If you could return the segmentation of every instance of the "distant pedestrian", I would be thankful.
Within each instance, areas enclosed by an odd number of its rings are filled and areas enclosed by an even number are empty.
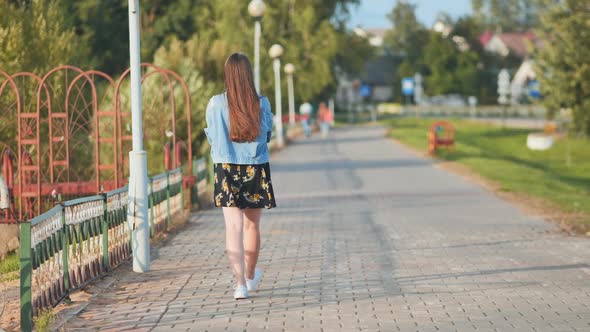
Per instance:
[[[299,109],[300,116],[300,120],[303,128],[305,137],[310,137],[311,135],[311,114],[313,110],[313,109],[312,105],[306,102],[301,105]]]
[[[320,126],[321,130],[322,138],[326,138],[328,137],[330,128],[334,119],[333,115],[331,111],[323,101],[319,106],[318,113],[318,119]]]
[[[234,53],[225,62],[225,93],[214,96],[210,99],[206,112],[207,127],[205,131],[211,147],[211,155],[214,165],[214,202],[216,207],[222,207],[226,228],[226,252],[237,284],[233,295],[235,299],[248,299],[249,291],[255,291],[262,277],[262,270],[256,268],[260,249],[260,234],[259,225],[263,207],[269,209],[276,207],[272,184],[267,145],[273,125],[273,116],[271,112],[269,100],[265,97],[258,96],[254,87],[251,63],[247,57],[240,53]]]

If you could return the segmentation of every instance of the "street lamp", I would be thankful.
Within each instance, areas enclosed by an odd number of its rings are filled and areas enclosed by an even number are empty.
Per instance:
[[[140,19],[139,0],[128,0],[129,9],[128,10],[130,50],[130,65],[132,124],[132,149],[129,153],[130,168],[129,191],[129,202],[127,215],[129,226],[132,230],[133,272],[148,272],[150,268],[149,230],[148,215],[148,195],[147,158],[143,146],[142,112],[140,44]]]
[[[295,65],[289,63],[284,66],[284,71],[287,75],[288,83],[288,89],[289,111],[289,122],[290,126],[295,126],[296,123],[295,118],[295,109],[294,92],[293,75],[295,71]]]
[[[269,50],[269,55],[273,60],[273,64],[275,79],[275,102],[276,114],[275,118],[276,120],[277,144],[279,148],[284,146],[284,142],[283,134],[282,117],[281,87],[280,76],[281,65],[280,62],[280,57],[283,53],[283,49],[281,45],[277,44],[273,44]]]
[[[260,21],[264,13],[266,6],[262,0],[252,0],[248,6],[248,11],[251,16],[255,18],[254,41],[254,75],[255,87],[258,94],[260,94],[260,61],[259,48],[261,32],[261,25]]]

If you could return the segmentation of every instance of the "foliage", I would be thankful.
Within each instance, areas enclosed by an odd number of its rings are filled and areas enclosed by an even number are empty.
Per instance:
[[[338,50],[338,37],[336,31],[329,21],[326,20],[318,22],[316,10],[313,6],[309,5],[307,7],[299,9],[299,15],[291,15],[292,24],[291,39],[286,45],[288,48],[284,58],[284,63],[290,62],[296,64],[297,68],[296,77],[296,90],[299,97],[303,100],[311,100],[325,88],[330,85],[333,81],[331,61],[335,56]],[[266,77],[271,77],[268,73]]]
[[[141,1],[142,62],[153,62],[156,50],[166,47],[175,40],[185,42],[193,39],[201,45],[196,67],[206,81],[213,82],[221,91],[223,79],[223,64],[230,53],[240,51],[249,55],[253,54],[253,20],[247,13],[248,1],[237,2],[233,0],[160,0],[156,1]],[[327,0],[320,3],[313,0],[290,1],[276,0],[266,0],[267,10],[262,20],[263,31],[261,45],[262,91],[273,91],[273,81],[272,64],[266,52],[273,43],[280,43],[285,47],[284,64],[288,61],[296,65],[297,72],[295,82],[298,95],[303,99],[312,99],[333,83],[332,64],[339,48],[347,46],[338,38],[345,31],[334,29],[347,18],[349,6],[358,4],[360,0]],[[127,9],[125,3],[117,0],[96,1],[86,0],[62,0],[74,15],[70,23],[89,46],[97,68],[111,74],[119,73],[127,67],[128,45]]]
[[[474,15],[461,17],[455,21],[450,15],[443,13],[438,14],[437,21],[444,23],[449,29],[441,33],[428,29],[418,21],[415,12],[416,6],[406,1],[398,1],[389,15],[392,26],[385,39],[385,48],[390,52],[402,58],[392,82],[395,90],[399,91],[402,77],[410,77],[419,71],[425,78],[425,92],[429,95],[434,95],[455,93],[465,96],[476,96],[480,104],[494,104],[497,99],[497,76],[501,69],[506,68],[515,72],[522,63],[522,58],[512,54],[504,56],[486,52],[480,41],[481,35],[490,29],[493,24],[488,21],[490,13],[490,6],[494,5],[494,9],[498,14],[514,5],[522,9],[526,13],[541,12],[541,4],[550,2],[554,0],[518,0],[511,5],[505,1],[482,1],[473,1]],[[514,19],[504,17],[513,24],[511,30],[526,30],[526,24],[531,23],[524,18],[514,14]],[[398,102],[402,97],[398,95]]]
[[[545,206],[555,206],[570,217],[565,220],[573,227],[584,232],[590,230],[590,176],[587,171],[590,166],[590,151],[587,139],[558,139],[553,147],[546,151],[532,151],[527,148],[525,142],[530,130],[505,128],[463,120],[450,120],[456,130],[456,148],[454,152],[443,150],[437,152],[437,157],[447,160],[451,160],[467,166],[478,174],[499,184],[502,191],[511,192],[544,200],[550,204]],[[397,119],[389,122],[392,128],[391,136],[415,148],[426,151],[427,147],[426,132],[435,120],[415,119]],[[567,157],[568,144],[570,147],[572,162],[568,168]]]
[[[0,13],[0,46],[4,50],[0,55],[0,67],[8,72],[31,71],[41,74],[60,64],[65,63],[101,70],[115,77],[128,67],[128,17],[127,2],[117,0],[93,1],[89,0],[25,1],[0,0],[3,9]],[[253,53],[253,20],[247,13],[247,1],[237,3],[233,0],[159,0],[155,1],[141,1],[141,40],[142,62],[155,62],[162,67],[178,72],[187,82],[191,94],[194,152],[199,153],[204,138],[202,129],[204,109],[209,96],[223,91],[223,64],[230,53],[240,51],[249,55]],[[262,21],[261,60],[262,90],[265,95],[274,94],[274,78],[271,61],[266,51],[273,43],[281,43],[285,49],[282,63],[293,62],[296,67],[295,82],[298,99],[312,100],[334,85],[333,64],[339,61],[347,66],[346,70],[359,70],[361,58],[367,54],[367,46],[342,29],[350,6],[358,4],[360,0],[330,0],[319,3],[313,0],[290,1],[266,0],[267,10]],[[160,88],[162,82],[147,80],[144,85],[144,104],[146,112],[146,130],[154,132],[145,134],[155,138],[152,154],[157,156],[157,163],[161,164],[160,138],[165,137],[162,127],[169,126],[162,115],[148,114],[158,104],[165,104],[162,100],[156,101],[156,97],[165,98]],[[178,135],[186,137],[186,132],[182,132],[184,118],[184,99],[177,95],[176,102]],[[349,41],[358,44],[362,52],[351,52],[337,59],[338,50],[349,46]],[[126,106],[128,90],[123,86],[122,107]],[[110,161],[110,149],[102,147],[101,154]],[[349,65],[349,60],[356,62]]]
[[[358,75],[363,68],[367,60],[372,59],[376,54],[375,47],[371,46],[366,38],[361,37],[354,33],[339,33],[339,49],[343,49],[345,47],[352,51],[338,52],[335,57],[335,65],[344,72],[353,75]]]
[[[73,15],[70,15],[70,25],[75,27],[76,31],[90,48],[92,57],[91,62],[98,69],[112,75],[120,73],[127,68],[129,53],[129,38],[127,1],[113,0],[94,1],[90,0],[61,0]],[[197,22],[194,18],[200,15],[201,8],[209,1],[203,0],[159,0],[157,1],[140,1],[141,14],[140,18],[141,30],[141,57],[143,62],[152,62],[156,50],[174,38],[187,41],[197,29]]]
[[[543,101],[549,111],[554,113],[561,108],[571,108],[573,115],[573,125],[575,131],[590,136],[590,8],[586,0],[566,0],[559,4],[552,6],[542,18],[543,28],[540,32],[546,41],[544,47],[538,51],[536,68],[543,95]]]
[[[473,95],[477,93],[477,69],[478,55],[474,52],[469,50],[465,51],[459,51],[451,39],[445,38],[440,34],[432,31],[428,43],[424,50],[424,61],[428,69],[428,74],[425,87],[430,94],[437,95],[460,93],[467,95]]]
[[[203,144],[206,140],[203,129],[206,127],[205,118],[206,107],[210,97],[215,93],[216,87],[213,82],[205,81],[198,68],[197,63],[193,60],[203,55],[203,49],[199,41],[198,36],[194,35],[193,38],[185,42],[173,39],[168,47],[162,47],[158,49],[155,55],[154,63],[158,66],[169,69],[179,74],[185,80],[189,93],[192,112],[191,117],[193,153],[199,155],[204,154],[207,148],[206,144]],[[186,123],[185,100],[183,91],[179,88],[175,89],[177,129],[177,139],[181,139],[186,141],[187,134],[186,129]]]
[[[44,332],[48,331],[53,323],[55,322],[56,316],[52,309],[45,309],[47,310],[43,310],[33,317],[33,322],[37,331],[40,332]]]
[[[538,17],[544,6],[549,1],[545,0],[473,0],[471,2],[475,18],[478,20],[490,30],[510,32],[511,31],[526,31],[539,25]]]
[[[12,272],[20,270],[19,269],[19,257],[18,253],[10,253],[4,259],[0,260],[0,273],[3,274]]]
[[[51,69],[62,64],[80,65],[86,54],[86,50],[72,28],[68,27],[66,20],[66,10],[60,1],[51,1],[33,0],[25,2],[5,0],[0,0],[0,51],[0,69],[10,75],[23,71],[32,72],[41,76]],[[14,106],[15,98],[14,93],[5,91],[0,99],[0,107],[2,119],[0,126],[0,140],[16,151],[15,145],[17,125],[17,114]],[[28,101],[33,96],[25,95]],[[43,124],[41,130],[45,130],[46,124]],[[4,79],[0,77],[0,82],[5,83]],[[33,93],[32,88],[26,92]],[[11,109],[15,111],[8,114]]]
[[[155,53],[154,62],[156,66],[170,70],[178,74],[186,84],[190,100],[191,111],[190,115],[192,132],[191,142],[194,156],[204,155],[209,147],[204,143],[206,139],[203,129],[205,128],[205,109],[210,97],[216,93],[217,86],[212,82],[205,80],[198,69],[200,59],[204,57],[207,50],[196,35],[189,40],[184,42],[173,38],[167,47],[162,46]],[[165,77],[149,68],[144,75],[145,79],[142,84],[142,98],[144,141],[148,158],[148,173],[154,175],[164,171],[164,146],[173,140],[165,135],[172,130],[172,119],[170,87]],[[188,138],[185,93],[180,84],[173,75],[169,75],[174,93],[173,99],[175,112],[176,140],[179,145],[181,141],[186,144]],[[125,110],[130,110],[130,91],[127,81],[125,85],[121,90],[121,107]],[[183,152],[183,159],[187,156]]]
[[[486,52],[483,46],[480,42],[480,37],[485,31],[485,26],[472,16],[465,16],[458,19],[453,23],[452,36],[459,36],[464,38],[469,47],[469,51],[476,60],[476,64],[477,74],[474,81],[472,80],[469,94],[478,97],[478,104],[495,104],[497,101],[497,78],[499,71],[503,68],[516,69],[521,63],[521,59],[516,58],[511,52],[507,58],[496,54]]]
[[[235,1],[227,0],[204,3],[195,19],[199,27],[198,31],[187,41],[173,38],[155,53],[154,62],[159,66],[177,71],[185,78],[191,92],[193,111],[192,119],[193,135],[195,153],[203,153],[205,138],[203,132],[205,106],[211,95],[224,91],[223,74],[225,60],[230,53],[238,51],[251,55],[253,47],[253,22],[251,17],[244,15],[247,11],[247,3],[236,5]],[[299,100],[311,100],[333,84],[332,65],[339,47],[343,47],[350,36],[338,32],[328,18],[337,11],[338,3],[349,3],[353,1],[332,1],[330,7],[334,11],[326,11],[327,6],[319,6],[310,1],[292,2],[274,1],[266,1],[267,10],[261,22],[263,29],[261,44],[261,93],[268,96],[274,94],[274,78],[272,62],[265,51],[274,43],[281,43],[285,49],[285,53],[281,60],[283,64],[290,62],[296,65],[295,87]],[[153,122],[154,127],[164,122],[156,117],[146,114],[146,122]],[[361,65],[357,58],[357,63],[349,66],[350,70],[358,69]],[[360,46],[364,42],[355,40]],[[366,46],[364,52],[356,57],[367,53]],[[181,109],[177,104],[177,111]]]
[[[69,25],[73,27],[83,42],[89,49],[89,55],[86,60],[88,66],[105,72],[110,75],[121,73],[127,67],[129,54],[129,36],[126,1],[114,0],[93,1],[87,0],[62,0],[57,2],[63,2],[70,13],[69,18]]]
[[[312,99],[333,82],[332,69],[331,65],[339,47],[337,31],[332,23],[325,17],[329,14],[324,6],[316,4],[312,1],[289,1],[275,0],[266,2],[267,10],[262,18],[261,61],[261,94],[268,95],[274,94],[274,79],[272,61],[266,53],[273,43],[280,43],[286,50],[281,60],[283,64],[290,62],[296,65],[295,86],[298,97],[305,100]],[[253,52],[253,19],[247,15],[247,2],[238,5],[233,0],[220,0],[203,6],[203,14],[196,19],[204,28],[197,33],[199,41],[204,44],[204,56],[197,60],[206,80],[214,82],[221,90],[223,86],[223,64],[230,53],[239,51],[251,56]]]
[[[417,19],[415,12],[417,6],[400,0],[392,10],[388,17],[392,24],[393,29],[389,31],[385,38],[385,44],[395,53],[400,53],[406,56],[408,64],[415,65],[419,63],[419,58],[424,46],[428,41],[428,31]]]
[[[384,44],[390,51],[393,54],[403,57],[403,61],[399,65],[395,78],[393,80],[394,91],[401,91],[400,81],[404,77],[412,76],[417,72],[424,72],[422,57],[424,47],[427,43],[429,38],[429,32],[417,19],[415,12],[417,6],[403,1],[398,1],[388,17],[391,22],[393,27],[386,35],[384,39]]]
[[[68,27],[65,20],[66,14],[65,8],[60,1],[30,0],[27,5],[8,0],[0,0],[0,50],[0,69],[11,74],[20,71],[28,71],[42,75],[52,68],[62,64],[78,65],[82,62],[85,55],[85,49],[73,29]]]
[[[425,75],[425,90],[428,94],[435,95],[455,93],[466,95],[477,95],[480,91],[477,87],[484,73],[480,64],[480,55],[476,50],[470,49],[461,50],[453,40],[455,33],[447,36],[437,32],[426,29],[417,19],[415,14],[416,6],[409,3],[399,1],[388,16],[393,25],[392,30],[386,35],[385,44],[392,52],[403,56],[403,60],[398,67],[396,78],[393,82],[399,92],[399,83],[403,77],[410,77],[419,72]],[[479,43],[477,33],[471,30],[476,23],[461,19],[458,23],[458,33],[471,32],[467,37],[461,36],[467,40],[472,38],[474,43]],[[454,24],[448,15],[440,14],[440,18],[445,20],[447,24]]]

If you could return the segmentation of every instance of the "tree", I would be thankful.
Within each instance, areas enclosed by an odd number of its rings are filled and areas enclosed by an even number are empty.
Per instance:
[[[417,58],[421,52],[423,45],[425,45],[428,39],[428,34],[427,30],[422,24],[418,22],[415,12],[417,6],[403,1],[398,1],[396,5],[388,16],[388,18],[391,22],[393,27],[385,37],[385,44],[395,53],[404,53],[411,62]]]
[[[310,0],[298,1],[266,0],[267,10],[262,21],[261,60],[261,90],[264,95],[271,95],[274,91],[274,79],[272,61],[267,55],[267,51],[273,43],[280,43],[286,50],[281,60],[283,64],[291,61],[296,67],[295,81],[297,96],[302,99],[310,100],[321,94],[323,90],[333,83],[332,68],[339,46],[339,34],[334,25],[329,19],[320,17],[327,15],[324,6]],[[197,35],[200,43],[204,43],[205,54],[197,59],[204,66],[198,65],[204,78],[215,83],[220,92],[223,88],[223,65],[228,55],[233,52],[242,52],[252,56],[253,52],[253,20],[247,14],[247,2],[238,4],[232,0],[219,0],[204,5],[203,10],[206,16],[196,18],[198,25]],[[340,1],[343,3],[351,1]]]
[[[395,90],[399,92],[402,77],[412,76],[417,72],[424,72],[425,70],[422,60],[424,47],[428,43],[429,33],[427,29],[418,21],[415,12],[417,6],[403,1],[398,1],[388,17],[392,24],[392,29],[386,34],[384,42],[385,47],[389,49],[390,53],[403,59],[399,66],[395,77],[393,77],[393,85]]]
[[[26,6],[16,6],[22,1],[0,0],[2,6],[0,36],[0,64],[7,69],[29,70],[33,65],[41,73],[58,64],[68,63],[101,70],[115,77],[127,69],[129,58],[128,41],[127,2],[118,0],[61,0],[51,1],[29,0]],[[203,124],[199,115],[211,94],[223,92],[223,68],[226,59],[231,52],[241,52],[253,56],[253,20],[247,13],[248,1],[222,0],[143,0],[141,4],[141,49],[142,62],[157,62],[166,68],[176,70],[193,85],[191,95],[199,97],[192,102],[195,111],[194,140],[201,140]],[[310,101],[320,97],[334,86],[333,66],[339,62],[350,70],[359,69],[362,56],[367,55],[366,45],[349,34],[344,27],[350,5],[359,4],[360,0],[266,0],[267,10],[262,21],[261,59],[262,93],[268,96],[274,93],[273,64],[266,51],[274,43],[281,43],[286,50],[281,60],[284,64],[291,61],[296,67],[295,82],[298,99]],[[40,13],[53,16],[43,22],[26,20],[23,11],[35,10],[43,7]],[[351,44],[357,45],[359,52],[349,52]],[[158,88],[149,84],[145,86],[146,91]],[[157,116],[153,126],[158,128]]]
[[[191,11],[191,22],[174,29],[165,24],[167,15],[183,7],[179,5],[171,5],[172,1],[160,1],[158,11],[149,5],[142,8],[142,19],[146,16],[153,21],[142,23],[143,37],[149,29],[149,39],[160,29],[164,37],[151,39],[161,47],[152,56],[155,64],[178,72],[187,82],[191,94],[193,139],[194,154],[205,153],[201,148],[205,147],[203,134],[205,107],[210,97],[224,90],[224,62],[232,52],[242,52],[252,56],[253,50],[253,20],[247,13],[247,2],[238,3],[234,0],[201,1],[190,0],[199,8]],[[271,96],[274,92],[274,79],[272,62],[266,52],[273,43],[281,43],[286,50],[281,63],[293,62],[296,67],[295,81],[297,96],[300,100],[314,100],[333,85],[334,80],[332,72],[338,50],[349,47],[347,36],[337,29],[332,19],[339,11],[339,6],[357,2],[350,0],[330,1],[331,5],[318,4],[311,0],[298,1],[266,0],[267,10],[262,21],[263,32],[261,43],[261,87],[263,95]],[[152,107],[145,113],[146,135],[157,138],[145,146],[146,150],[155,162],[150,165],[150,173],[160,171],[160,159],[163,133],[169,120],[169,115],[153,112],[158,107]],[[147,82],[144,86],[144,95],[157,94],[158,85]],[[188,39],[184,35],[194,27],[194,31]],[[184,116],[179,112],[177,119],[182,123]],[[352,58],[366,54],[362,53],[347,56]],[[177,102],[177,111],[182,112],[183,108]],[[355,63],[348,68],[355,68],[359,63]],[[149,12],[156,12],[151,19]],[[184,128],[180,124],[177,129]]]
[[[87,60],[88,66],[105,72],[110,75],[115,75],[120,73],[128,67],[129,49],[129,35],[127,14],[127,7],[124,2],[117,0],[91,1],[89,0],[62,0],[71,13],[69,21],[70,26],[73,28],[90,50],[88,59]]]
[[[167,47],[162,46],[158,49],[154,57],[154,64],[173,71],[180,75],[186,83],[189,91],[192,111],[191,117],[193,152],[196,155],[203,155],[206,151],[206,138],[203,130],[206,126],[205,117],[207,104],[209,99],[215,92],[216,88],[214,82],[206,81],[200,73],[198,63],[192,59],[202,58],[204,50],[197,35],[185,42],[173,38]],[[182,95],[180,88],[175,90],[177,129],[177,137],[184,139],[187,135],[186,128],[184,95]],[[151,119],[155,119],[155,124],[163,122],[161,117],[167,115],[155,113],[149,115]]]
[[[129,48],[128,15],[127,2],[118,0],[105,0],[101,1],[87,0],[61,0],[71,13],[69,23],[90,47],[92,56],[92,63],[100,70],[112,75],[119,74],[128,67]],[[185,41],[192,37],[197,27],[197,17],[201,17],[208,1],[204,0],[159,0],[155,1],[141,1],[140,7],[141,11],[140,21],[141,25],[141,56],[143,62],[152,62],[155,51],[162,45],[166,44],[173,38]]]
[[[84,62],[84,58],[86,54],[84,45],[76,35],[73,29],[66,25],[66,10],[60,2],[33,0],[26,4],[18,3],[7,0],[0,0],[0,50],[0,69],[11,74],[20,71],[27,71],[42,75],[52,68],[61,64],[69,64],[78,65]]]
[[[339,52],[336,54],[335,61],[336,66],[342,71],[351,75],[358,75],[363,68],[366,62],[375,56],[375,48],[371,45],[367,39],[359,36],[353,32],[345,32],[339,34],[339,49],[346,49],[351,50],[346,52]]]
[[[454,24],[452,32],[452,36],[459,36],[464,38],[470,48],[470,51],[475,52],[477,59],[477,78],[476,83],[472,85],[477,88],[473,95],[478,98],[479,103],[484,104],[495,104],[497,101],[497,75],[502,68],[507,68],[515,70],[521,65],[522,59],[512,54],[505,57],[492,53],[486,52],[480,42],[480,37],[484,32],[486,28],[484,24],[478,19],[477,16],[465,16],[458,19]]]
[[[34,0],[26,4],[7,0],[0,0],[0,63],[0,69],[10,75],[21,71],[31,72],[41,76],[51,69],[62,64],[68,64],[79,65],[83,60],[85,53],[85,48],[72,29],[67,27],[64,21],[65,9],[57,2]],[[14,95],[9,92],[9,86],[0,99],[0,112],[1,116],[0,125],[0,141],[15,149],[15,144],[17,133],[17,115],[1,112],[12,109]],[[32,89],[21,90],[21,96],[31,101],[36,91]],[[0,83],[5,84],[4,78],[0,78]],[[22,93],[29,93],[24,97]],[[0,142],[0,151],[3,148]],[[41,130],[45,129],[44,125]]]
[[[539,14],[543,9],[546,3],[554,0],[471,0],[472,8],[474,13],[474,17],[484,24],[489,29],[508,32],[513,31],[525,31],[535,27],[539,24],[538,19]]]
[[[553,114],[561,108],[570,108],[573,116],[573,124],[575,131],[590,135],[590,9],[586,0],[565,0],[552,6],[541,18],[542,28],[538,31],[545,41],[544,46],[537,51],[536,58],[536,69],[543,96],[543,101],[549,112]]]
[[[460,51],[450,38],[445,38],[440,34],[436,32],[431,32],[428,44],[424,50],[424,62],[427,68],[426,87],[430,94],[437,95],[441,95],[455,93],[466,95],[473,95],[477,94],[477,66],[478,56],[474,51],[468,50]]]

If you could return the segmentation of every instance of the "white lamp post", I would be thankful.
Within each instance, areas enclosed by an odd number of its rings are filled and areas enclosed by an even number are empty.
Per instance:
[[[294,127],[296,123],[295,118],[295,111],[294,90],[293,75],[295,71],[295,65],[289,63],[284,66],[284,70],[287,75],[288,83],[288,88],[289,110],[289,122],[290,126]]]
[[[283,49],[281,45],[277,44],[273,44],[269,50],[269,55],[273,60],[273,64],[275,79],[275,102],[276,114],[275,118],[276,123],[277,143],[279,148],[284,146],[283,130],[282,121],[282,112],[281,91],[280,72],[281,70],[280,57],[283,53]]]
[[[264,13],[266,6],[262,0],[252,0],[248,6],[248,11],[251,16],[255,18],[254,41],[254,75],[255,87],[258,94],[260,94],[260,50],[261,25],[260,21]]]
[[[140,44],[139,0],[128,0],[129,9],[128,13],[129,19],[130,61],[131,95],[132,117],[132,150],[129,154],[130,165],[129,194],[129,202],[127,216],[129,225],[132,230],[133,272],[148,272],[150,268],[149,230],[148,215],[148,193],[147,160],[146,153],[143,148],[142,110]]]

